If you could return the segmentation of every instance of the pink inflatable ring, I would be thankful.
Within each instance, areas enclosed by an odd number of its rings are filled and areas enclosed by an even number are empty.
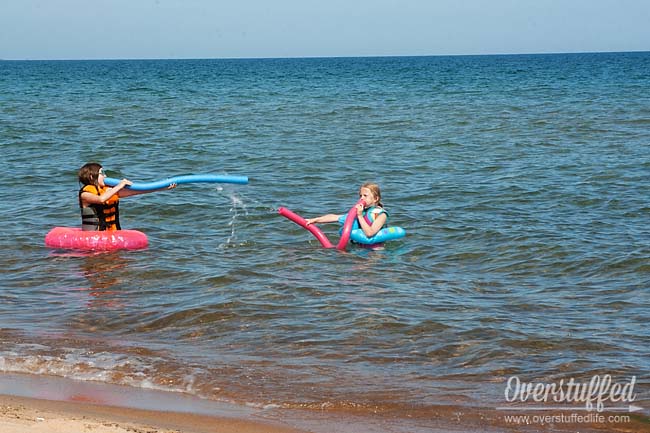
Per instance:
[[[100,231],[83,231],[79,228],[63,227],[55,227],[45,236],[45,245],[52,248],[67,249],[84,250],[107,251],[121,249],[142,249],[147,248],[148,244],[147,236],[144,233],[134,230]]]

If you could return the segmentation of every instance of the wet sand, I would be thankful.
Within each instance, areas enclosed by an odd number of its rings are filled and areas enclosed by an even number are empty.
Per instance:
[[[244,433],[302,433],[299,429],[292,428],[279,421],[260,419],[261,410],[225,403],[209,401],[179,394],[133,388],[99,383],[70,380],[55,377],[18,374],[0,374],[0,433],[32,432],[63,433],[78,432],[111,433],[133,432],[140,433],[165,433],[169,432],[198,433],[210,432],[229,433],[239,432]]]
[[[106,406],[85,403],[54,401],[12,396],[0,395],[0,431],[4,433],[63,433],[78,432],[101,433],[275,433],[304,433],[316,431],[343,431],[336,427],[337,422],[330,417],[323,418],[317,428],[299,429],[284,425],[247,420],[174,412],[165,412],[137,409]],[[445,419],[429,420],[430,427],[423,427],[422,431],[434,433],[456,433],[478,431],[495,433],[500,432],[649,432],[650,426],[635,422],[626,426],[613,426],[543,425],[498,426],[499,415],[484,413],[478,416],[456,423],[453,416]],[[393,432],[393,428],[383,430],[379,425],[368,431],[377,432]],[[310,423],[318,422],[315,417]]]
[[[505,418],[514,414],[494,409],[443,405],[419,415],[396,413],[369,414],[352,411],[291,411],[274,408],[256,408],[204,400],[180,394],[38,376],[13,374],[0,374],[0,433],[63,433],[78,432],[101,433],[298,433],[465,433],[479,431],[489,433],[532,432],[650,432],[650,421],[644,413],[635,414],[629,421],[618,423],[570,422],[538,423],[513,423]],[[530,416],[558,415],[558,412],[526,413]]]
[[[87,404],[35,399],[11,396],[0,396],[0,430],[4,433],[59,433],[81,432],[104,433],[205,433],[209,432],[230,433],[301,433],[300,430],[258,422],[243,420],[183,413],[162,412]]]

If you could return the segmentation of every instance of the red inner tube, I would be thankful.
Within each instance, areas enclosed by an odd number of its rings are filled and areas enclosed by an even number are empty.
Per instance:
[[[45,245],[52,248],[103,251],[122,249],[140,249],[147,248],[148,244],[148,239],[144,233],[134,230],[100,231],[83,231],[79,228],[73,227],[55,227],[45,236]]]

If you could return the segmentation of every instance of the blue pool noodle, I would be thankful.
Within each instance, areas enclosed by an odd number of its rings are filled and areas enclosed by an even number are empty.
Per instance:
[[[133,185],[127,186],[127,188],[136,191],[148,191],[165,188],[174,183],[176,184],[195,183],[221,183],[244,184],[248,184],[248,176],[242,176],[217,175],[205,174],[196,174],[194,175],[186,175],[176,176],[152,182],[134,182]],[[105,185],[113,187],[121,181],[118,179],[106,177],[104,180]]]

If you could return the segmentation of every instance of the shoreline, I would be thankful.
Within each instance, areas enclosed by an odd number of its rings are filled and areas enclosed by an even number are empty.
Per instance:
[[[0,394],[0,430],[4,433],[22,433],[28,431],[32,433],[83,432],[104,433],[206,433],[211,432],[232,433],[305,433],[304,431],[267,422],[176,412],[168,412],[99,405],[87,403],[46,400]]]
[[[532,432],[631,432],[650,431],[650,419],[644,413],[633,416],[628,422],[618,423],[577,422],[530,422],[516,423],[506,420],[516,414],[497,409],[446,405],[438,406],[425,417],[411,418],[406,414],[375,414],[350,411],[304,411],[275,408],[258,408],[202,399],[182,394],[101,383],[78,381],[64,378],[13,373],[0,373],[0,430],[4,433],[64,433],[78,431],[97,433],[207,433],[211,432],[228,433],[382,433],[388,431],[396,433],[465,433],[476,431],[491,433]],[[551,412],[520,414],[543,417]],[[569,414],[554,411],[556,417]]]
[[[166,433],[170,432],[195,433],[219,432],[228,433],[306,433],[283,422],[260,417],[262,410],[225,403],[205,400],[180,394],[100,383],[79,381],[64,378],[12,373],[0,373],[0,430],[4,433],[21,433],[26,431],[37,433],[75,432],[80,431],[98,433]]]

